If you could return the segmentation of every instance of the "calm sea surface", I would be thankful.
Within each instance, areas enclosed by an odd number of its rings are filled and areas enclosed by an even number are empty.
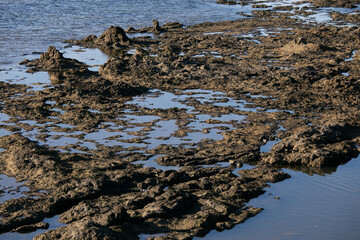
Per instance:
[[[55,45],[67,39],[80,39],[91,34],[99,35],[111,25],[115,25],[120,26],[125,29],[131,26],[137,28],[141,27],[152,26],[152,19],[158,19],[162,25],[163,23],[177,21],[186,25],[209,21],[233,20],[240,17],[237,12],[248,12],[251,7],[233,6],[216,4],[216,0],[111,0],[43,0],[39,1],[33,0],[0,0],[0,69],[23,60],[24,56],[33,52],[41,51],[45,51],[49,45]]]
[[[360,210],[359,206],[360,200],[360,156],[341,166],[336,169],[331,169],[332,173],[328,173],[324,175],[315,175],[311,176],[304,173],[286,169],[283,170],[293,177],[280,183],[270,184],[270,188],[266,189],[266,193],[257,198],[250,201],[248,205],[265,208],[263,212],[230,230],[221,232],[213,231],[203,239],[197,238],[194,240],[216,240],[220,239],[233,240],[257,240],[261,239],[272,240],[354,240],[360,239]],[[279,200],[274,198],[279,196]]]

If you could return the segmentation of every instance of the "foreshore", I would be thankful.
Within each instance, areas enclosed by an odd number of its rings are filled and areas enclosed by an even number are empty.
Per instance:
[[[298,169],[309,174],[324,174],[358,156],[360,140],[360,30],[359,25],[360,13],[344,14],[335,11],[331,13],[332,24],[308,23],[306,17],[324,7],[357,8],[360,1],[311,1],[267,9],[270,5],[241,1],[236,3],[252,4],[255,9],[251,15],[232,21],[211,23],[207,22],[190,26],[174,23],[161,24],[154,20],[152,27],[139,29],[111,26],[100,36],[91,35],[81,40],[68,40],[68,47],[97,48],[109,55],[108,61],[100,66],[90,66],[77,60],[64,57],[55,47],[51,47],[37,59],[22,61],[31,73],[48,72],[52,86],[35,92],[25,85],[0,82],[2,110],[9,118],[0,128],[12,133],[0,139],[0,172],[21,181],[29,188],[28,197],[12,199],[0,205],[0,232],[28,232],[48,227],[43,219],[58,215],[65,226],[50,230],[34,239],[138,239],[139,234],[159,234],[152,239],[191,239],[196,236],[204,236],[214,229],[221,231],[229,229],[261,212],[262,208],[246,206],[248,201],[264,193],[267,184],[282,181],[291,177],[280,168]],[[169,97],[147,105],[140,99],[155,93]],[[58,132],[76,140],[64,146],[56,146]],[[22,135],[21,130],[34,131],[34,136],[39,142]],[[171,129],[175,130],[166,136],[156,133]],[[196,143],[191,136],[205,135]],[[145,165],[150,161],[154,162],[153,168]],[[138,120],[145,115],[149,120]]]

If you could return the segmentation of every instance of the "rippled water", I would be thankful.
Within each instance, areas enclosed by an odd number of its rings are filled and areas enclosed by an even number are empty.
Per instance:
[[[265,239],[270,240],[281,240],[285,239],[298,240],[310,239],[325,240],[337,240],[341,239],[356,240],[360,238],[360,210],[359,206],[360,194],[360,157],[354,159],[345,165],[338,167],[336,172],[322,176],[318,175],[310,176],[304,173],[290,170],[284,170],[293,177],[280,183],[272,184],[265,194],[256,199],[251,200],[248,205],[259,207],[263,207],[264,211],[242,224],[237,225],[231,230],[220,232],[213,231],[206,237],[200,239],[205,240],[225,239],[230,240],[246,239],[251,240]],[[281,199],[274,199],[278,197]]]
[[[9,119],[16,120],[4,113],[0,113],[0,123],[21,128],[22,135],[41,144],[57,148],[58,151],[76,153],[83,152],[76,148],[83,147],[93,150],[98,149],[97,144],[110,147],[119,146],[126,148],[131,148],[135,147],[139,150],[152,149],[162,144],[187,147],[206,139],[217,140],[223,139],[222,132],[234,129],[235,125],[246,120],[246,115],[232,113],[215,116],[208,114],[200,113],[198,109],[194,106],[189,105],[188,99],[196,98],[199,103],[198,107],[202,105],[212,106],[225,105],[221,101],[227,100],[229,107],[233,107],[242,111],[255,112],[255,108],[245,107],[251,105],[244,100],[237,101],[227,97],[225,93],[205,90],[189,90],[183,92],[179,91],[175,94],[158,90],[153,90],[148,93],[132,98],[132,100],[127,102],[129,107],[140,107],[148,109],[165,109],[175,107],[186,110],[186,113],[190,114],[188,118],[189,122],[180,127],[177,123],[177,119],[171,119],[171,117],[164,119],[155,115],[138,115],[138,110],[127,109],[111,122],[104,122],[97,128],[93,128],[91,133],[79,131],[71,131],[75,127],[61,122],[61,117],[51,117],[47,123],[38,123],[37,121],[19,120],[15,123],[8,123]],[[54,100],[45,102],[53,107],[50,111],[55,111],[63,115],[66,111],[54,106],[56,103]],[[176,136],[175,132],[179,130],[190,130],[183,136]],[[130,140],[134,140],[139,137],[133,134],[137,131],[142,137],[141,141],[137,142],[127,142]],[[0,129],[0,136],[5,136],[13,133],[4,129]],[[45,140],[40,140],[38,136],[46,131],[48,135]],[[102,114],[99,111],[89,110],[95,114]],[[145,126],[151,126],[151,129],[146,129]],[[23,128],[24,124],[29,128]],[[75,149],[73,145],[78,145]],[[209,120],[217,122],[208,122]],[[236,106],[233,105],[237,102]]]
[[[30,233],[21,233],[11,232],[3,234],[0,235],[0,239],[9,240],[30,240],[39,235],[49,230],[46,229],[39,229],[35,231]],[[42,221],[45,223],[48,223],[49,225],[49,229],[53,229],[61,227],[66,225],[66,224],[59,222],[60,216],[58,215],[55,216],[50,218],[46,218]]]
[[[221,5],[216,4],[216,0],[147,0],[143,1],[137,0],[46,0],[39,1],[29,0],[0,0],[0,67],[21,61],[25,55],[40,51],[45,51],[49,45],[59,45],[59,42],[69,39],[79,39],[91,34],[99,35],[111,25],[117,25],[124,28],[133,27],[137,28],[141,27],[152,26],[152,19],[157,19],[162,23],[177,21],[187,25],[207,21],[233,20],[240,17],[236,12],[249,12],[250,7]]]
[[[23,193],[29,190],[26,186],[23,186],[23,183],[16,182],[16,180],[15,179],[2,174],[0,174],[0,205],[8,200],[27,196],[24,194]]]

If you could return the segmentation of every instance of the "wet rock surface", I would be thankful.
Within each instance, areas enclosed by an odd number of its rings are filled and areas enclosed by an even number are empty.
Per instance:
[[[353,158],[359,154],[355,146],[357,143],[351,140],[359,135],[359,130],[357,127],[336,125],[317,128],[308,126],[296,130],[295,133],[290,136],[285,138],[279,143],[274,146],[270,152],[270,153],[264,155],[262,160],[267,163],[276,164],[304,165],[311,167],[336,166]]]
[[[40,58],[32,61],[26,60],[19,64],[26,64],[27,67],[32,67],[27,71],[31,72],[40,71],[65,71],[63,70],[74,71],[76,70],[81,71],[81,70],[85,71],[87,70],[86,66],[85,66],[76,60],[74,59],[67,59],[63,57],[63,54],[58,51],[54,46],[50,46],[48,50],[40,56]]]
[[[356,0],[342,0],[338,1],[328,0],[311,0],[315,7],[334,7],[351,8],[355,8],[356,6],[356,4],[360,4],[360,1]]]
[[[205,23],[184,27],[179,23],[161,24],[155,20],[152,27],[142,29],[110,27],[99,37],[91,35],[82,40],[68,42],[85,47],[96,47],[110,55],[108,61],[99,67],[99,71],[91,71],[91,66],[66,57],[52,46],[36,60],[24,61],[30,72],[45,71],[49,73],[52,86],[39,91],[32,91],[26,86],[1,82],[1,112],[7,119],[1,122],[0,155],[0,173],[15,177],[29,187],[28,197],[12,199],[0,205],[0,232],[29,231],[47,227],[43,220],[58,214],[66,226],[48,231],[34,239],[137,239],[140,234],[165,234],[155,239],[187,239],[205,235],[214,229],[221,231],[232,227],[259,213],[262,209],[245,205],[249,200],[263,194],[267,183],[275,183],[291,177],[281,171],[281,167],[296,167],[308,172],[321,174],[323,168],[343,164],[359,154],[360,132],[359,93],[360,89],[359,66],[360,29],[355,15],[344,16],[332,12],[333,19],[355,23],[355,27],[309,24],[294,17],[289,6],[271,12],[264,6],[254,11],[252,16],[229,22]],[[358,1],[311,1],[314,7],[352,7]],[[279,141],[265,153],[259,149],[275,139]],[[139,33],[156,34],[152,36],[128,37]],[[244,164],[251,164],[250,170],[243,168]],[[224,4],[232,4],[232,1],[218,1]]]

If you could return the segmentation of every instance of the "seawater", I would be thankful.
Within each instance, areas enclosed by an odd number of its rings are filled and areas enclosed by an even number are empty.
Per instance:
[[[227,20],[233,20],[241,17],[236,13],[241,12],[250,12],[251,6],[232,6],[216,4],[216,0],[99,0],[44,0],[40,1],[30,0],[0,0],[0,69],[21,61],[33,52],[41,52],[45,51],[49,45],[60,46],[62,41],[70,39],[81,39],[91,34],[99,35],[112,25],[116,25],[125,29],[129,27],[141,28],[142,27],[152,26],[152,20],[155,19],[159,20],[161,24],[177,21],[186,25],[208,21],[213,22]]]
[[[271,184],[270,188],[266,189],[266,193],[257,198],[250,201],[247,205],[264,208],[263,212],[241,224],[239,224],[232,229],[221,232],[213,231],[204,238],[195,238],[195,240],[215,240],[219,239],[234,240],[244,239],[249,240],[267,239],[268,240],[303,240],[307,239],[326,240],[337,240],[341,239],[352,240],[356,240],[360,239],[360,209],[358,206],[360,202],[360,156],[345,164],[338,167],[334,172],[323,175],[315,175],[311,176],[302,172],[286,169],[283,170],[290,174],[291,178],[279,183]],[[274,198],[279,196],[279,200]]]
[[[61,42],[70,39],[81,39],[91,34],[99,35],[112,25],[116,25],[125,29],[129,27],[138,28],[152,26],[152,20],[157,19],[162,24],[176,21],[185,25],[189,25],[207,21],[212,22],[231,20],[242,18],[242,13],[248,15],[255,9],[250,6],[216,4],[216,0],[98,0],[43,0],[39,1],[31,0],[0,0],[0,69],[8,68],[28,57],[34,52],[44,52],[49,45],[62,46]],[[355,9],[331,8],[318,8],[319,14],[308,17],[297,17],[309,22],[327,22],[331,20],[328,15],[329,12],[334,11],[349,13],[360,9],[360,5]],[[300,8],[309,6],[309,4],[302,4],[300,0],[278,0],[265,2],[268,6],[267,10],[271,10],[275,6],[296,4]],[[262,3],[264,1],[254,1]],[[305,10],[311,12],[313,10]]]

